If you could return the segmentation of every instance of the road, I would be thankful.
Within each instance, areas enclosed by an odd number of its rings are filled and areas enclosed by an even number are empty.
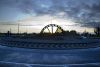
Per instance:
[[[12,67],[81,67],[79,66],[84,67],[100,67],[100,47],[96,48],[82,49],[76,49],[60,50],[51,50],[35,49],[30,49],[20,48],[12,47],[0,46],[0,67],[9,67],[7,66]]]

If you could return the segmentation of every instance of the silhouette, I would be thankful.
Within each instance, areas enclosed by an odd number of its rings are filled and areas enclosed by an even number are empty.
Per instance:
[[[96,27],[94,31],[97,37],[100,37],[100,27]]]

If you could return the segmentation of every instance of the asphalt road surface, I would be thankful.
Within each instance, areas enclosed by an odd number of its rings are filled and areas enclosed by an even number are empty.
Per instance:
[[[45,50],[41,49],[30,49],[20,48],[12,47],[0,46],[0,67],[100,67],[100,47],[96,48],[82,49],[76,49],[60,50],[47,50],[43,49]]]

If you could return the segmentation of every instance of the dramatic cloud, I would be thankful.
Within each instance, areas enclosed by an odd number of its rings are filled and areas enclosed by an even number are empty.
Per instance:
[[[100,0],[0,0],[0,8],[7,7],[11,8],[15,8],[22,13],[27,14],[29,14],[33,16],[41,16],[46,15],[53,16],[57,18],[68,19],[74,20],[74,22],[82,24],[82,26],[90,27],[94,27],[99,25],[100,27],[100,18],[99,20],[100,16]]]

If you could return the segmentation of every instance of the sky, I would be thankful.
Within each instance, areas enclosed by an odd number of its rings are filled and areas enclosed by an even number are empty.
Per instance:
[[[18,32],[18,23],[20,26],[20,32],[40,32],[43,27],[47,25],[53,23],[51,24],[56,24],[61,26],[64,30],[75,30],[79,32],[84,32],[85,30],[89,32],[93,32],[94,27],[100,26],[100,0],[0,0],[0,32],[8,32],[6,31],[11,30],[13,32]]]

